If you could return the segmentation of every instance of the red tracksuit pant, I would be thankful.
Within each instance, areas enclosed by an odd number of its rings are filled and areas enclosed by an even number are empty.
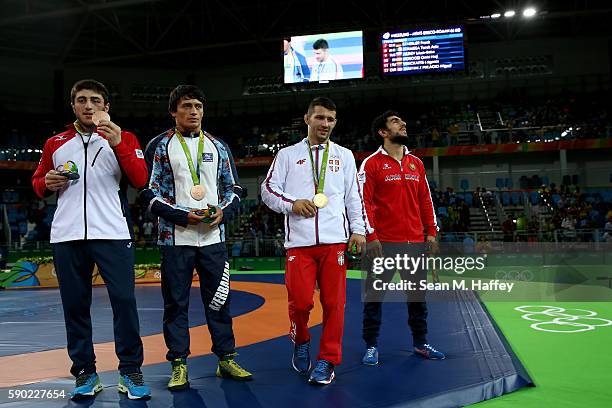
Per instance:
[[[316,283],[318,282],[320,293],[320,299],[323,311],[323,332],[320,341],[320,350],[317,359],[324,359],[335,365],[340,364],[342,356],[342,340],[344,324],[344,312],[346,297],[346,262],[345,255],[346,243],[340,243],[288,249],[287,253],[285,281],[288,293],[289,318],[291,323],[290,332],[290,337],[297,345],[310,341],[310,334],[308,328],[309,315],[314,306],[313,297]]]

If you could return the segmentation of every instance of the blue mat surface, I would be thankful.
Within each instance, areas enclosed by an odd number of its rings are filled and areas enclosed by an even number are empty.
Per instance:
[[[292,346],[286,335],[239,349],[238,362],[254,373],[255,380],[248,383],[241,383],[215,378],[216,357],[209,355],[189,359],[190,391],[171,393],[166,390],[170,364],[160,364],[143,367],[145,378],[153,390],[153,398],[148,401],[130,401],[116,392],[117,373],[113,372],[100,373],[106,388],[95,400],[80,402],[56,400],[12,402],[10,407],[112,407],[208,407],[289,407],[293,408],[334,407],[453,407],[467,405],[498,396],[531,384],[530,380],[475,296],[470,293],[457,294],[455,301],[429,302],[429,341],[448,355],[444,361],[428,361],[413,353],[410,333],[407,324],[407,309],[404,303],[388,303],[384,305],[380,344],[380,366],[368,367],[359,364],[365,347],[361,338],[362,306],[359,281],[348,280],[343,364],[336,368],[337,379],[331,386],[317,387],[308,385],[305,378],[294,372],[290,366]],[[261,297],[238,292],[233,294],[232,314],[244,313],[261,305]],[[73,379],[66,378],[19,388],[46,389],[69,389]],[[235,275],[233,280],[283,283],[283,275]],[[152,291],[138,291],[138,306],[156,304],[149,297],[159,297],[158,287]],[[317,352],[321,327],[313,327],[313,359]],[[199,325],[203,320],[199,295],[192,292],[192,305],[199,304]],[[110,327],[95,326],[97,331],[111,331],[100,335],[113,336]],[[157,318],[161,327],[161,309]],[[0,390],[0,396],[6,395],[6,390]]]

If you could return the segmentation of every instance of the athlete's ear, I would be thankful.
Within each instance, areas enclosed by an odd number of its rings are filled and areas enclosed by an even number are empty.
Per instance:
[[[309,125],[309,116],[307,112],[305,115],[304,113],[304,120],[305,124]]]
[[[110,109],[110,103],[106,103],[104,109],[104,111],[108,113]]]

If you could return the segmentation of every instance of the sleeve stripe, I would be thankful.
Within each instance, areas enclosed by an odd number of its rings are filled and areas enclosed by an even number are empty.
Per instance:
[[[272,176],[278,155],[278,153],[276,157],[275,157],[267,177],[265,180],[266,189],[272,194],[277,197],[281,198],[282,200],[286,202],[293,203],[294,201],[287,198],[281,194],[278,193],[271,188],[269,182]]]

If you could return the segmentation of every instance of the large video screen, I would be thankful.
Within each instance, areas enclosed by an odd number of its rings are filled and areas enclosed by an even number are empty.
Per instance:
[[[408,31],[386,32],[381,36],[382,48],[382,75],[393,75],[464,70],[465,66],[464,45],[464,32],[463,27],[444,28]]]
[[[284,83],[317,82],[328,82],[333,80],[363,78],[363,31],[346,32],[295,36],[284,39]]]

